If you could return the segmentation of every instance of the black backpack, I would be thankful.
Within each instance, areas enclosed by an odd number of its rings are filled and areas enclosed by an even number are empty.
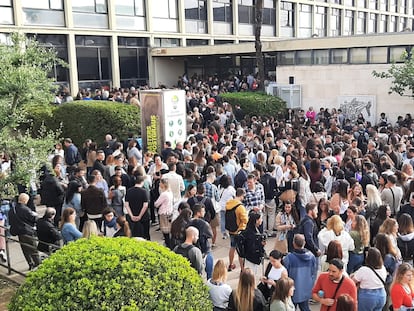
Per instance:
[[[241,231],[240,233],[234,236],[235,240],[236,248],[237,253],[240,258],[245,258],[246,256],[246,246],[245,248],[246,239],[244,235],[244,231]]]
[[[229,210],[226,210],[225,215],[225,229],[229,231],[230,232],[236,232],[238,228],[237,222],[236,209],[242,204],[240,203],[236,205],[236,206]]]
[[[182,247],[182,244],[179,244],[174,251],[177,254],[181,255],[186,258],[189,259],[189,253],[192,248],[196,246],[192,245],[191,245],[187,247]]]

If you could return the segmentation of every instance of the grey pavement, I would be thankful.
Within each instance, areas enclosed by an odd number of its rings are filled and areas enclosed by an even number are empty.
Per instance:
[[[9,250],[10,262],[13,268],[25,274],[29,273],[28,266],[25,260],[19,244],[16,242],[11,242],[8,244]],[[223,259],[227,266],[228,262],[228,254],[230,246],[230,239],[222,239],[221,233],[218,233],[216,245],[213,249],[214,263],[219,259]],[[237,254],[236,253],[234,262],[236,265],[236,269],[228,273],[227,282],[234,290],[237,286],[240,270]],[[0,274],[20,284],[24,282],[25,277],[13,272],[9,276],[7,269],[1,266],[0,267]],[[158,231],[156,231],[157,227],[151,227],[150,233],[152,241],[154,241],[163,244],[163,239],[162,234]],[[275,238],[268,238],[265,248],[268,254],[273,249]],[[313,311],[319,310],[319,304],[310,305],[310,309]],[[38,210],[40,216],[44,211],[44,207],[40,206]],[[265,259],[265,266],[267,266],[268,261]],[[257,279],[259,279],[261,275],[257,275]],[[205,273],[202,277],[205,278]]]

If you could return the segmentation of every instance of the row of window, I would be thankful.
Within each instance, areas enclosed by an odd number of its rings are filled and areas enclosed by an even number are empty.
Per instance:
[[[410,51],[412,47],[394,46],[396,47],[373,47],[326,49],[316,50],[289,51],[277,53],[277,65],[283,66],[286,65],[316,65],[339,64],[383,64],[395,62],[403,62],[402,55],[404,51]]]

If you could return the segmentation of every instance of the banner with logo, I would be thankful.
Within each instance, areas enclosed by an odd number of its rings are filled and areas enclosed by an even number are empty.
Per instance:
[[[156,153],[160,153],[163,147],[165,141],[170,141],[174,149],[177,142],[184,142],[186,139],[186,109],[185,92],[182,90],[144,90],[140,92],[141,114],[141,131],[144,150]]]

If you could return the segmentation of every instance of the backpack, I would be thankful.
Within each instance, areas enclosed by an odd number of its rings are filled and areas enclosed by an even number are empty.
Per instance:
[[[244,231],[241,231],[240,233],[234,236],[235,240],[236,248],[235,246],[238,256],[241,258],[245,258],[246,256],[246,246],[245,248],[246,239],[244,235]]]
[[[230,232],[237,232],[238,229],[236,211],[237,207],[241,205],[241,203],[240,203],[236,205],[236,206],[229,210],[226,210],[225,215],[225,229],[229,231]]]
[[[177,254],[181,255],[186,258],[189,259],[189,253],[192,248],[196,246],[192,245],[191,245],[185,248],[181,246],[183,245],[181,244],[179,244],[174,251]]]

